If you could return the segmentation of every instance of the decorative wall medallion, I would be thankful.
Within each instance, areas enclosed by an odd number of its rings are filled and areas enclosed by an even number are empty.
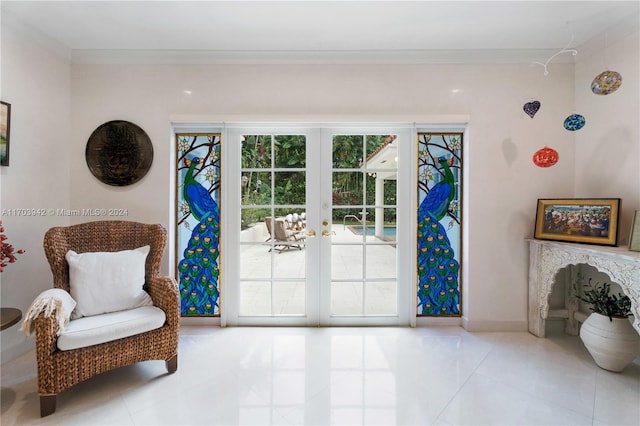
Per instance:
[[[621,86],[622,80],[622,76],[618,72],[612,71],[604,71],[595,77],[591,84],[591,89],[594,94],[601,95],[607,95],[615,91]]]
[[[533,118],[540,108],[541,104],[539,101],[535,100],[534,101],[528,102],[524,104],[523,108],[524,112],[532,118]]]
[[[94,176],[105,184],[116,186],[125,186],[135,183],[145,176],[151,166],[153,159],[153,147],[150,139],[143,129],[130,122],[117,120],[105,123],[94,130],[87,143],[85,154],[87,165]]]
[[[559,155],[557,151],[551,148],[545,146],[545,147],[535,152],[533,156],[533,161],[536,166],[545,168],[550,167],[556,164],[559,159]]]
[[[582,115],[576,114],[572,114],[565,119],[564,124],[564,129],[571,131],[575,131],[581,129],[586,124],[586,120]]]

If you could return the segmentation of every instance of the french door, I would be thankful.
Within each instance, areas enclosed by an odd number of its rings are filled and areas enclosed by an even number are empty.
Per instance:
[[[414,143],[411,127],[300,127],[240,125],[226,129],[227,177],[223,192],[227,207],[222,219],[227,225],[222,292],[222,322],[231,325],[408,325],[415,305],[411,259],[413,215],[411,211],[411,151]]]

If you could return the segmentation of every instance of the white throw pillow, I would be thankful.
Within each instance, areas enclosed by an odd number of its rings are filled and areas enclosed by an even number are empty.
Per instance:
[[[125,310],[153,304],[151,298],[143,288],[145,281],[145,262],[150,249],[149,245],[133,250],[127,250],[116,252],[97,252],[77,253],[71,250],[67,252],[65,257],[69,265],[70,291],[71,295],[77,304],[71,315],[71,319]]]

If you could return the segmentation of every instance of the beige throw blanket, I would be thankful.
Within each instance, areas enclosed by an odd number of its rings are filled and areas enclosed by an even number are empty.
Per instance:
[[[34,330],[34,320],[40,313],[44,313],[45,317],[50,317],[54,311],[59,326],[58,335],[67,325],[69,321],[71,313],[74,310],[76,303],[69,293],[61,289],[54,288],[45,291],[37,296],[26,313],[24,320],[21,326],[21,331],[28,336],[32,334]]]

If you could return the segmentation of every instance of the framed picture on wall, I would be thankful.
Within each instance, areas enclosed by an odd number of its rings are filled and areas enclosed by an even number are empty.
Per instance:
[[[10,132],[11,106],[9,103],[4,102],[0,101],[0,166],[9,166],[9,154]]]
[[[540,239],[615,246],[617,242],[620,198],[612,198],[610,199],[538,199],[534,238]]]
[[[631,232],[629,240],[629,250],[634,251],[640,251],[640,210],[636,210],[633,217],[631,228]]]

